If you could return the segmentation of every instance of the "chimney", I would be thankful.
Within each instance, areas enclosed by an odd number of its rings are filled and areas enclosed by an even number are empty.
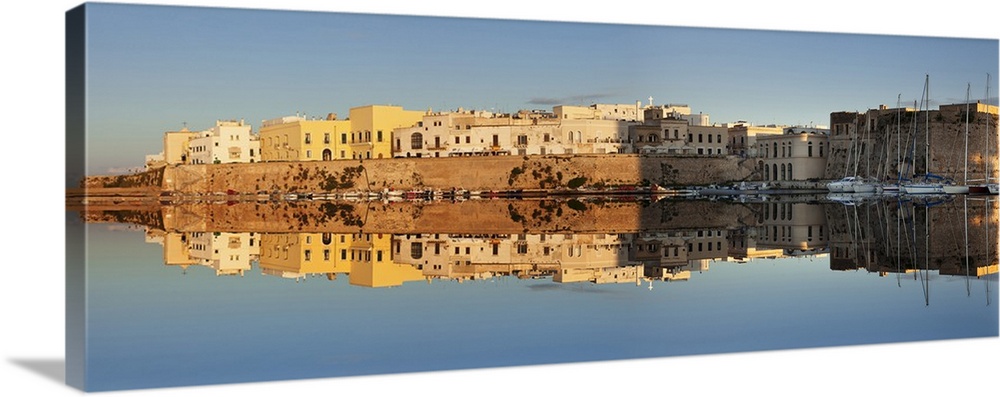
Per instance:
[[[331,120],[329,121],[336,120],[337,120],[337,114],[335,113],[328,113],[326,120]]]

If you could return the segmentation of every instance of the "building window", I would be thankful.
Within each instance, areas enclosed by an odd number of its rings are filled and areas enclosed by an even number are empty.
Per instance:
[[[306,133],[305,136],[305,143],[307,144],[311,144],[311,135],[310,133]]]
[[[377,250],[376,253],[376,261],[381,262],[383,259],[383,251],[381,250]]]
[[[420,133],[414,133],[411,137],[411,148],[414,149],[421,149],[423,148],[422,141],[422,134]]]
[[[710,133],[708,136],[708,143],[712,143],[713,142],[712,140],[712,136]]]
[[[528,139],[526,135],[519,135],[517,138],[517,144],[522,145],[527,145],[527,143]]]
[[[380,130],[378,130],[377,133],[377,142],[383,142],[383,132]]]
[[[698,142],[701,143],[703,142],[703,134],[699,134],[698,137]]]
[[[549,142],[550,140],[550,135],[547,133],[546,132],[543,136],[543,142]]]
[[[304,260],[306,261],[310,261],[311,259],[311,250],[305,250],[304,253]]]
[[[411,243],[411,258],[415,259],[419,259],[422,258],[422,254],[423,250],[422,243],[418,242],[415,242]]]
[[[790,163],[789,162],[787,166],[788,170],[788,180],[792,180],[794,179],[792,173],[792,164]]]
[[[813,146],[811,141],[808,146],[808,157],[813,157]]]
[[[341,142],[342,144],[346,144],[347,142],[347,135],[348,134],[345,133],[341,134]]]
[[[312,153],[311,150],[307,150],[306,153],[306,157],[307,159],[312,157],[311,154]]]

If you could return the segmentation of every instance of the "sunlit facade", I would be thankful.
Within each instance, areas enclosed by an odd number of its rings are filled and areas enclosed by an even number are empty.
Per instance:
[[[786,127],[781,135],[758,136],[757,143],[758,164],[764,181],[794,181],[817,180],[822,179],[826,171],[830,144],[829,129],[805,127]]]
[[[348,142],[350,146],[353,159],[389,158],[393,157],[392,136],[394,129],[414,126],[423,119],[425,112],[406,110],[399,106],[377,105],[367,105],[350,109],[350,130]]]
[[[344,159],[349,159],[353,157],[352,147],[348,142],[348,138],[351,132],[351,120],[339,120],[335,114],[329,114],[326,119],[309,119],[298,116],[288,116],[264,121],[260,130],[261,154],[262,161],[326,161]]]
[[[242,120],[219,120],[211,129],[200,132],[197,136],[188,142],[190,157],[190,164],[237,163],[251,163],[260,161],[260,144],[257,135],[251,133],[251,126]],[[183,139],[179,137],[175,139]]]

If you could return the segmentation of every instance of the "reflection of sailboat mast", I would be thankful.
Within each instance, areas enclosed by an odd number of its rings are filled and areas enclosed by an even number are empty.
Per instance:
[[[985,209],[986,215],[985,223],[986,231],[985,235],[986,237],[986,261],[987,265],[992,264],[992,257],[990,253],[990,240],[989,224],[991,219],[990,214],[991,202],[990,204],[991,198],[987,196],[986,201]],[[990,304],[990,300],[991,296],[990,291],[990,277],[986,277],[986,286],[987,306],[991,305]]]
[[[929,226],[929,219],[930,207],[925,205],[925,228],[924,232],[925,236],[925,255],[924,259],[925,265],[925,271],[929,274],[923,275],[924,288],[925,302],[925,306],[929,306],[929,281],[930,277],[929,270],[929,237],[930,233]]]
[[[971,296],[971,290],[969,264],[969,251],[968,244],[969,246],[968,235],[968,214],[967,203],[968,197],[963,195],[963,206],[965,225],[964,233],[965,249],[965,273],[967,292],[967,296]]]
[[[903,231],[901,226],[903,213],[902,208],[902,199],[897,198],[897,222],[896,237],[897,235],[896,250],[897,286],[901,288],[901,271],[900,267],[902,255],[902,251],[901,236]]]

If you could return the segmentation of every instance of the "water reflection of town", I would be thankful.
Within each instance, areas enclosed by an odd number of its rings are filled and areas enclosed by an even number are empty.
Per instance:
[[[882,200],[864,203],[752,203],[757,219],[754,224],[737,227],[669,230],[652,233],[598,234],[562,233],[488,234],[375,234],[223,232],[167,232],[147,227],[147,242],[162,244],[164,264],[187,270],[195,265],[210,268],[219,276],[242,276],[257,267],[263,275],[295,280],[347,277],[351,285],[370,287],[394,287],[408,282],[444,280],[459,282],[507,277],[522,278],[549,278],[556,283],[627,283],[652,287],[653,282],[688,281],[693,274],[708,271],[712,262],[748,263],[765,259],[800,257],[828,260],[831,271],[866,271],[876,275],[920,273],[969,277],[980,277],[997,273],[997,242],[996,201],[961,198],[941,202]]]

